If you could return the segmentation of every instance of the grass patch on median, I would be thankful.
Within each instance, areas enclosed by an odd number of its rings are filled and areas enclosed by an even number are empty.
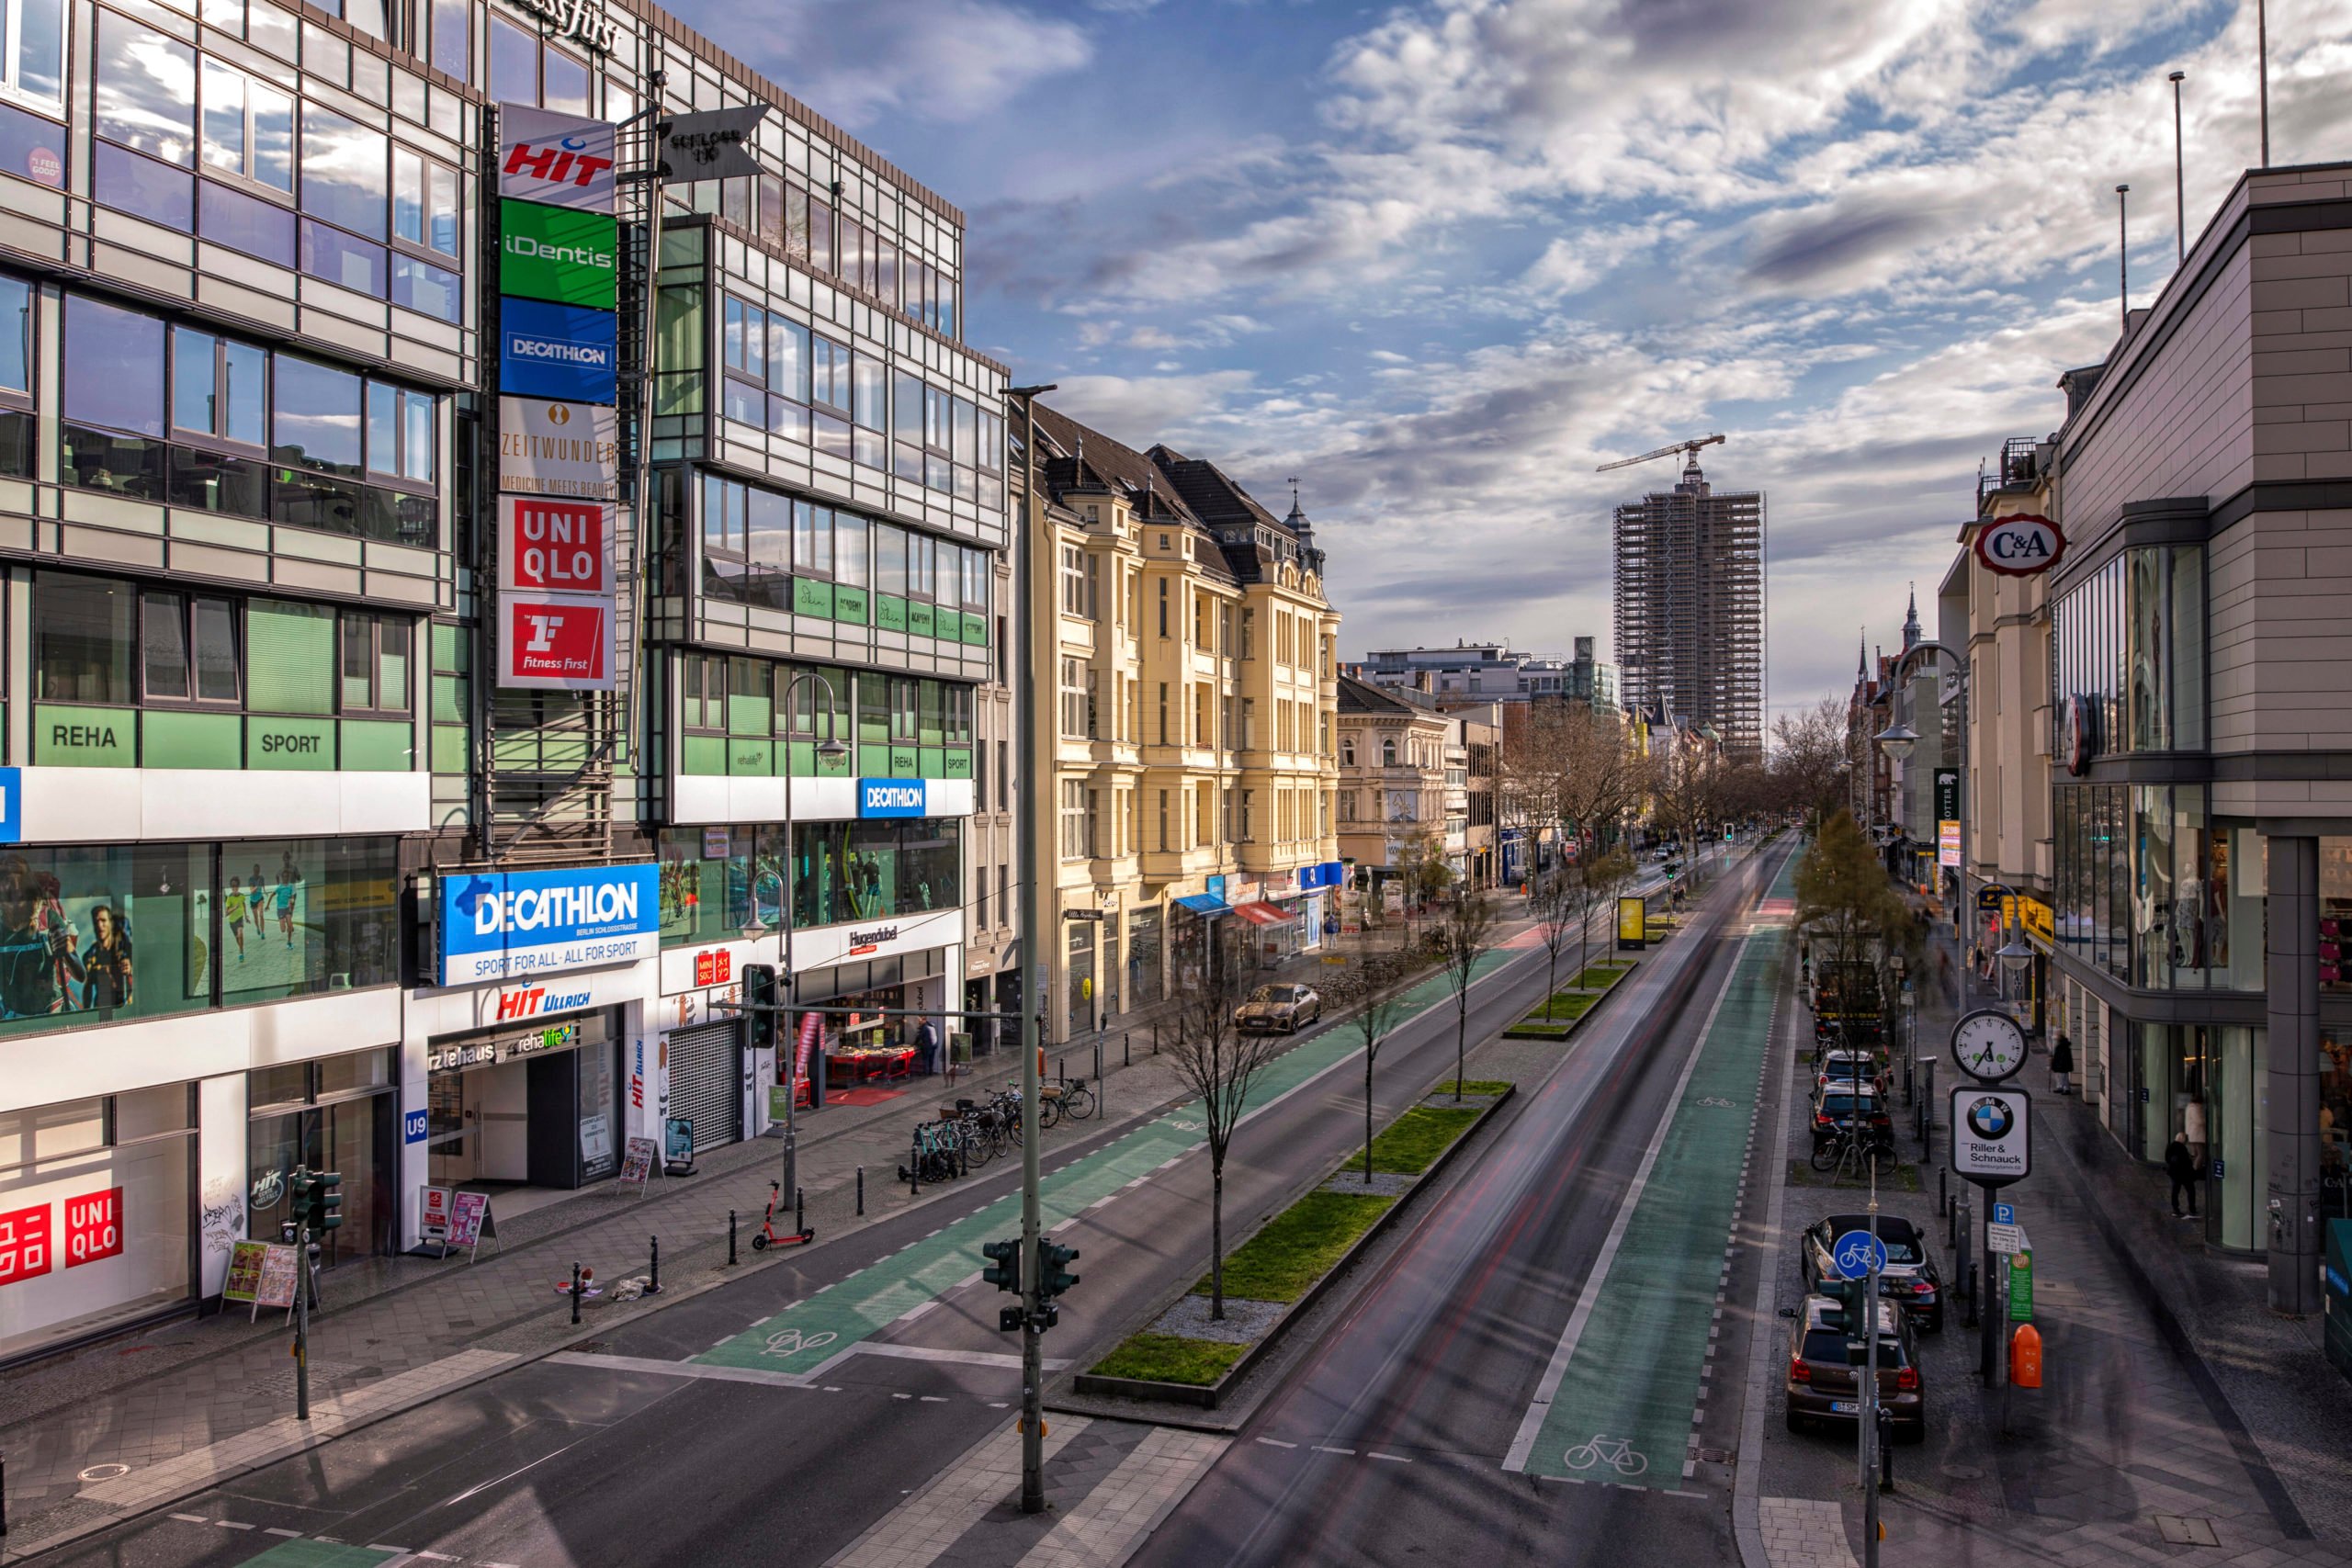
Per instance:
[[[1464,1079],[1460,1085],[1460,1091],[1466,1095],[1498,1096],[1515,1088],[1512,1080],[1495,1080]],[[1455,1091],[1454,1080],[1441,1080],[1440,1084],[1430,1092],[1434,1095],[1442,1092],[1450,1095]]]
[[[1139,1333],[1128,1337],[1091,1370],[1095,1374],[1200,1386],[1215,1383],[1250,1347],[1245,1344],[1202,1340],[1163,1334]]]
[[[1547,1001],[1526,1016],[1529,1021],[1571,1021],[1582,1016],[1599,998],[1596,993],[1565,989],[1554,994]]]
[[[1283,1211],[1225,1259],[1225,1287],[1227,1297],[1267,1302],[1294,1302],[1335,1265],[1342,1254],[1396,1201],[1393,1198],[1373,1194],[1350,1194],[1316,1190]],[[1205,1275],[1193,1288],[1193,1294],[1208,1294],[1209,1281]]]
[[[1372,1141],[1372,1165],[1375,1172],[1418,1175],[1484,1113],[1484,1106],[1440,1108],[1425,1104],[1411,1109]],[[1474,1092],[1472,1084],[1464,1082],[1464,1093]],[[1362,1168],[1360,1160],[1352,1168]],[[1451,1093],[1450,1083],[1443,1089]]]
[[[1588,965],[1569,984],[1570,987],[1595,990],[1604,990],[1635,965],[1630,961],[1604,961]]]

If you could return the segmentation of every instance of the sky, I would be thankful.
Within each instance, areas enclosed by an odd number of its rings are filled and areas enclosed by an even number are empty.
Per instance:
[[[2184,70],[2185,193],[2190,240],[2258,152],[2254,5],[2204,0],[1413,0],[1391,6],[1242,0],[673,0],[673,10],[967,213],[967,338],[1073,415],[1140,449],[1158,440],[1217,462],[1279,514],[1294,475],[1317,531],[1347,658],[1376,647],[1503,638],[1531,653],[1565,655],[1579,633],[1611,643],[1610,507],[1675,481],[1677,458],[1600,475],[1597,464],[1721,431],[1702,459],[1714,484],[1767,492],[1770,707],[1781,712],[1849,689],[1860,641],[1896,645],[1909,583],[1930,603],[1973,505],[1977,468],[2011,435],[2046,436],[2063,418],[2058,373],[2103,359],[2118,331],[2118,183],[2128,183],[2130,297],[2147,304],[2176,266],[2171,70]],[[2270,0],[2271,162],[2285,164],[2352,158],[2352,6],[2342,0]]]

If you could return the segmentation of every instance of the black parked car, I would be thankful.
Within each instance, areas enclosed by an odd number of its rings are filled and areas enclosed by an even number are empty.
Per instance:
[[[1880,1276],[1880,1296],[1901,1306],[1906,1318],[1931,1332],[1943,1328],[1945,1293],[1933,1258],[1917,1227],[1907,1219],[1882,1214],[1876,1219],[1877,1233],[1889,1258]],[[1860,1213],[1830,1214],[1805,1230],[1799,1243],[1799,1269],[1808,1290],[1817,1290],[1823,1278],[1837,1276],[1830,1254],[1836,1237],[1848,1232],[1871,1229],[1871,1216]]]

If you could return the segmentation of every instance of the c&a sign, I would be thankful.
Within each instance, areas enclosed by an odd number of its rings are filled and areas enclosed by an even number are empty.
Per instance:
[[[2002,575],[2029,576],[2044,572],[2058,563],[2066,547],[2063,532],[2054,521],[2033,513],[1995,519],[1980,528],[1973,547],[1979,562],[1987,570]]]

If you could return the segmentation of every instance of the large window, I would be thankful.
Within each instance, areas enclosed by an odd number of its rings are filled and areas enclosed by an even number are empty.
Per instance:
[[[35,362],[33,344],[33,290],[29,283],[0,274],[0,474],[27,475],[32,473],[32,452],[36,427],[29,373]]]
[[[0,89],[53,105],[62,103],[63,73],[65,6],[62,0],[9,0],[0,24]]]
[[[2079,699],[2089,725],[2092,755],[2204,749],[2206,739],[2204,549],[2200,545],[2128,547],[2057,601],[2052,614],[2052,706],[2058,752],[2063,758],[2067,708]]]
[[[953,819],[797,824],[791,869],[793,919],[797,930],[955,907],[960,900],[960,824]],[[755,916],[761,927],[772,930],[780,925],[785,878],[784,829],[779,824],[726,829],[695,827],[664,829],[660,836],[662,941],[665,947],[736,940]]]
[[[161,319],[90,298],[72,295],[66,302],[63,432],[66,478],[83,487],[392,542],[429,546],[437,540],[437,400],[434,395],[198,329],[169,326]]]
[[[242,840],[222,846],[220,905],[227,951],[218,950],[223,1002],[232,1004],[397,983],[400,922],[397,841],[388,838]]]

